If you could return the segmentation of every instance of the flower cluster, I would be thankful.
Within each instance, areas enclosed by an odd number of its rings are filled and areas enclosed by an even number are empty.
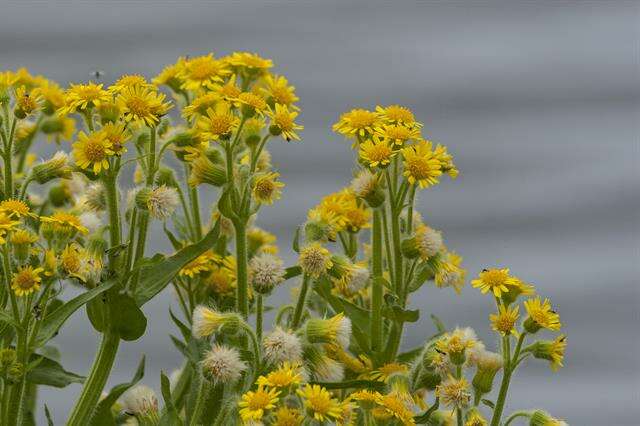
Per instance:
[[[496,311],[488,317],[499,344],[490,352],[471,328],[448,329],[434,316],[436,332],[413,350],[400,352],[404,327],[419,320],[420,311],[411,309],[411,297],[427,283],[461,293],[467,279],[461,256],[449,248],[442,230],[417,212],[417,195],[459,173],[447,148],[424,138],[425,129],[409,108],[397,104],[342,113],[332,130],[350,140],[358,161],[352,182],[319,200],[292,237],[297,263],[287,267],[279,256],[276,237],[258,224],[258,213],[280,199],[284,186],[267,146],[270,140],[301,141],[298,95],[285,76],[274,73],[274,61],[249,52],[235,52],[226,56],[205,55],[180,58],[152,78],[131,73],[106,84],[98,72],[93,81],[72,83],[66,88],[24,69],[0,72],[0,259],[3,284],[0,288],[0,397],[0,424],[14,426],[31,422],[38,386],[83,383],[78,399],[68,417],[67,425],[104,424],[230,424],[287,426],[317,424],[498,426],[523,416],[533,425],[565,425],[542,410],[516,411],[502,423],[510,379],[526,359],[545,359],[556,372],[563,364],[567,337],[558,334],[554,340],[536,339],[540,334],[560,331],[560,318],[549,300],[535,295],[535,289],[505,268],[485,269],[470,284],[495,300]],[[121,341],[135,341],[144,335],[148,323],[142,307],[168,286],[176,299],[169,315],[177,330],[169,338],[185,360],[170,376],[161,375],[162,399],[149,387],[137,384],[144,374],[144,357],[132,381],[104,390]],[[101,339],[93,365],[86,378],[63,369],[51,344],[67,319],[81,307]],[[286,280],[296,280],[292,302],[269,307],[269,299]],[[148,254],[150,234],[160,230],[174,249],[171,254]],[[41,139],[55,143],[56,153],[36,162]],[[500,387],[493,385],[500,373]]]

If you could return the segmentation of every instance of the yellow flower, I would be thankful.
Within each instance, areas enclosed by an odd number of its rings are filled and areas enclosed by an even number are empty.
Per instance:
[[[176,63],[166,66],[157,76],[152,79],[153,83],[157,85],[165,85],[169,87],[176,92],[180,90],[183,83],[180,76],[183,70],[186,60],[181,57]]]
[[[262,419],[266,410],[274,408],[279,399],[278,396],[281,393],[276,389],[266,389],[260,385],[256,391],[249,391],[242,395],[241,400],[238,404],[241,408],[239,412],[242,420],[246,422],[252,420],[258,421]]]
[[[226,100],[232,100],[237,98],[242,92],[236,85],[236,75],[232,75],[227,82],[219,86],[215,86],[212,90]]]
[[[127,142],[131,135],[122,123],[107,123],[101,129],[104,134],[106,138],[111,144],[111,148],[115,155],[122,155],[127,151],[124,145]]]
[[[294,110],[296,107],[292,105],[300,99],[295,94],[295,87],[289,85],[288,81],[284,76],[272,75],[267,75],[264,80],[265,86],[262,90],[264,95],[270,103],[283,105],[292,107]]]
[[[354,392],[350,395],[351,399],[359,402],[366,408],[371,408],[372,404],[376,404],[379,399],[382,395],[379,392],[365,389]]]
[[[82,112],[85,110],[95,107],[99,107],[102,103],[109,102],[111,97],[107,91],[103,89],[103,84],[86,83],[88,84],[71,84],[70,88],[66,90],[65,99],[65,106],[61,108],[60,113],[65,114],[76,112]]]
[[[550,300],[545,298],[542,303],[540,297],[536,297],[535,299],[527,299],[524,303],[525,308],[531,320],[533,320],[537,326],[554,331],[560,330],[561,326],[560,318],[558,314],[552,310]]]
[[[151,88],[154,86],[147,81],[144,76],[137,74],[132,74],[130,75],[124,75],[119,78],[113,85],[109,87],[108,91],[112,94],[116,94],[126,89],[136,87]]]
[[[440,163],[443,172],[448,174],[451,178],[455,179],[458,175],[459,171],[453,162],[453,156],[447,152],[447,148],[445,146],[438,144],[434,151],[434,155]]]
[[[220,102],[213,108],[208,108],[206,111],[206,116],[203,116],[198,120],[197,125],[198,130],[202,137],[209,140],[228,139],[232,132],[238,127],[239,121],[238,117],[234,115],[231,110],[230,105],[226,102]]]
[[[391,362],[383,365],[367,374],[367,378],[371,380],[379,381],[383,382],[387,382],[390,377],[395,374],[400,373],[404,374],[409,372],[408,367],[404,364],[399,363],[395,362]]]
[[[165,115],[171,107],[170,103],[164,102],[166,96],[149,87],[137,86],[132,86],[121,89],[116,99],[116,103],[120,109],[126,122],[132,122],[151,127],[157,125],[161,117]]]
[[[281,134],[286,141],[296,140],[300,140],[300,136],[295,132],[304,128],[303,126],[295,123],[294,121],[298,114],[297,112],[293,111],[290,112],[286,105],[276,104],[275,109],[268,112],[268,115],[271,119],[271,125],[273,128],[272,132],[274,133]]]
[[[253,186],[253,193],[255,200],[259,203],[268,204],[272,204],[274,200],[280,199],[281,193],[281,188],[285,187],[284,183],[277,181],[280,173],[273,172],[269,172],[257,177]]]
[[[301,368],[299,364],[285,361],[280,367],[264,376],[259,376],[257,383],[262,386],[281,388],[298,385],[304,380]]]
[[[464,378],[456,379],[449,375],[449,378],[436,387],[435,393],[440,399],[441,403],[454,409],[458,408],[458,409],[467,407],[469,405],[471,393],[469,391],[469,387],[467,382]]]
[[[494,314],[490,314],[489,318],[491,322],[493,330],[497,331],[503,335],[515,334],[514,326],[519,317],[519,306],[517,305],[509,307],[501,304],[498,309],[498,313]]]
[[[80,271],[82,264],[82,254],[80,248],[75,244],[68,244],[65,248],[60,255],[60,264],[65,272],[73,276],[77,275]]]
[[[199,256],[197,258],[190,262],[181,269],[179,273],[180,276],[186,276],[192,278],[198,275],[203,272],[211,271],[214,266],[222,262],[222,260],[219,255],[216,254],[211,251],[207,251]]]
[[[43,102],[43,108],[44,112],[50,115],[65,105],[65,94],[58,84],[47,80],[43,84],[38,87],[38,92],[42,98]]]
[[[60,140],[70,140],[73,136],[75,129],[75,120],[65,116],[60,116],[56,117],[52,117],[42,122],[41,129],[47,136],[47,140],[49,143],[53,139],[56,143],[60,143]]]
[[[0,244],[6,244],[5,236],[7,232],[11,231],[20,224],[20,221],[14,219],[8,215],[4,212],[0,212]]]
[[[385,107],[379,106],[376,107],[376,111],[380,117],[382,119],[392,124],[398,124],[410,127],[415,127],[419,128],[423,125],[416,121],[413,112],[409,108],[398,105],[390,105]]]
[[[274,413],[275,419],[272,426],[299,426],[302,424],[303,418],[299,411],[294,408],[289,408],[282,406]]]
[[[395,393],[389,393],[391,394],[382,395],[378,398],[377,402],[386,413],[398,419],[405,425],[414,425],[413,413],[406,405],[404,400]]]
[[[342,114],[338,122],[333,125],[333,131],[344,135],[348,137],[355,137],[362,138],[368,135],[372,135],[379,122],[379,116],[374,112],[363,109],[354,109],[350,111]]]
[[[550,361],[550,367],[552,371],[556,371],[563,366],[564,353],[567,345],[567,340],[565,335],[561,335],[556,337],[554,341],[549,341],[545,340],[536,342],[533,346],[532,352],[535,358],[544,359]]]
[[[273,63],[270,59],[262,58],[257,53],[243,52],[235,52],[225,58],[226,62],[235,67],[242,67],[251,73],[262,73],[274,66]]]
[[[236,287],[236,279],[235,272],[225,267],[214,266],[210,274],[205,277],[204,282],[207,286],[211,288],[214,293],[221,296],[233,294],[234,290]]]
[[[38,241],[38,236],[31,231],[22,229],[17,229],[11,237],[11,243],[15,245],[32,244]]]
[[[486,269],[482,271],[477,279],[471,281],[472,286],[476,288],[480,288],[481,292],[484,294],[491,291],[496,298],[509,291],[509,286],[513,286],[517,280],[514,277],[510,276],[508,267],[503,269]]]
[[[45,251],[43,262],[45,267],[44,274],[46,276],[52,276],[56,275],[58,267],[58,260],[54,250],[49,249]]]
[[[38,216],[31,212],[29,206],[24,202],[20,200],[16,199],[8,199],[0,202],[0,211],[5,213],[11,217],[20,218],[28,216],[33,217]]]
[[[188,105],[183,108],[182,113],[183,117],[188,120],[198,116],[202,116],[206,114],[209,108],[213,108],[222,100],[221,96],[213,92],[207,92],[197,97]]]
[[[211,87],[217,83],[222,82],[224,77],[230,73],[225,61],[215,59],[213,54],[211,54],[190,58],[185,61],[178,75],[179,78],[183,81],[182,88],[196,91],[203,88]]]
[[[324,388],[318,385],[311,385],[307,384],[304,388],[297,391],[297,394],[302,397],[304,406],[307,410],[309,416],[320,422],[335,420],[341,416],[341,411],[340,406],[337,400],[331,397],[331,394]]]
[[[24,85],[16,89],[15,96],[16,98],[15,113],[18,118],[22,119],[30,115],[36,111],[40,108],[40,104],[42,99],[37,89],[28,94],[27,90]]]
[[[11,287],[17,296],[22,297],[20,296],[28,295],[40,289],[42,279],[39,275],[45,270],[40,267],[34,269],[32,266],[28,265],[29,266],[19,267],[17,272],[13,274],[13,278]]]
[[[434,282],[437,287],[441,288],[452,286],[457,293],[460,294],[461,290],[465,283],[466,270],[460,267],[463,258],[454,252],[446,251],[442,256],[435,274]]]
[[[254,93],[250,92],[242,92],[235,98],[235,102],[237,106],[241,106],[244,115],[251,116],[255,113],[262,116],[268,107],[266,101],[260,96]]]
[[[79,232],[83,234],[88,234],[88,229],[83,226],[78,216],[64,212],[57,212],[50,216],[40,216],[40,220],[46,224],[50,225],[53,229],[53,233],[72,233]]]
[[[404,160],[404,175],[412,185],[417,183],[422,188],[437,184],[442,173],[440,161],[436,158],[429,142],[424,141],[422,142],[402,149],[402,153]]]
[[[299,258],[299,263],[303,271],[307,274],[315,278],[317,278],[331,268],[333,264],[331,260],[330,252],[318,243],[313,243],[303,248],[300,253]]]
[[[72,151],[76,164],[83,169],[91,168],[95,174],[99,174],[103,169],[106,170],[110,168],[109,157],[115,154],[111,142],[107,137],[106,132],[102,131],[91,132],[88,135],[81,131],[78,133],[78,140],[74,142]]]
[[[395,154],[395,152],[387,141],[377,136],[373,136],[372,138],[367,140],[359,145],[359,157],[369,168],[378,167],[386,167],[390,163],[392,158]]]
[[[375,133],[389,142],[395,145],[401,146],[406,142],[419,139],[420,137],[420,129],[413,127],[408,127],[403,125],[391,124],[384,124],[383,126],[375,129]]]

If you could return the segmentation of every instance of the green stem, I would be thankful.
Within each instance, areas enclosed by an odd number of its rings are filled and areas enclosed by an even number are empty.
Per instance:
[[[256,332],[258,341],[262,341],[263,327],[263,297],[262,293],[257,295],[256,318]]]
[[[500,423],[502,413],[506,399],[512,371],[510,365],[510,357],[511,357],[509,336],[504,336],[502,339],[502,347],[504,363],[503,371],[503,375],[497,401],[496,402],[491,421],[491,426],[498,426]]]
[[[530,418],[532,414],[530,411],[517,411],[513,413],[507,418],[507,419],[504,424],[504,426],[508,426],[514,420],[519,417],[521,417]]]
[[[372,260],[372,283],[371,306],[371,341],[372,351],[374,355],[382,350],[382,300],[383,296],[382,269],[382,234],[381,211],[376,209],[373,213],[373,222],[371,234]]]
[[[246,235],[246,224],[242,219],[234,221],[236,244],[237,276],[237,305],[236,307],[238,312],[242,315],[245,320],[248,318],[249,309],[248,298],[248,280],[247,267],[248,259]]]
[[[85,381],[81,394],[67,422],[67,426],[82,426],[86,425],[98,401],[114,363],[118,349],[120,340],[118,335],[108,331],[103,334],[101,344],[89,375]]]
[[[115,174],[114,176],[110,176],[104,179],[105,192],[110,224],[109,230],[110,238],[110,247],[115,247],[119,245],[121,241],[120,214],[118,204],[118,193],[116,185],[117,177]],[[115,270],[115,263],[114,253],[111,253],[109,261],[110,267]]]
[[[300,325],[306,303],[307,295],[309,288],[310,277],[306,274],[304,274],[301,287],[300,292],[296,306],[291,324],[291,329],[296,330]]]
[[[204,408],[210,386],[206,378],[200,376],[200,384],[196,401],[195,405],[191,414],[189,425],[192,426],[196,426],[200,424],[200,420],[201,414]]]
[[[8,140],[4,148],[4,191],[5,199],[12,198],[13,194],[13,183],[12,160],[12,151],[13,141],[16,125],[18,120],[14,118],[12,121],[12,124]]]

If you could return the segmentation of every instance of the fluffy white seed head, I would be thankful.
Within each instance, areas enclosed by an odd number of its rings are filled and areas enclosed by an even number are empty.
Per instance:
[[[96,213],[91,211],[88,211],[80,214],[79,218],[82,225],[88,229],[89,233],[93,233],[99,229],[103,224],[101,219]]]
[[[302,361],[302,345],[300,339],[294,334],[284,330],[277,326],[273,331],[265,336],[262,343],[264,351],[264,355],[267,360],[274,364],[278,364],[287,361],[293,363],[298,363]]]
[[[155,392],[149,387],[145,385],[138,385],[125,392],[121,399],[123,409],[129,414],[137,416],[142,416],[157,412],[158,408],[158,401]]]
[[[263,253],[253,258],[250,262],[251,281],[254,288],[258,293],[267,294],[271,292],[275,286],[279,284],[284,280],[285,270],[283,266],[283,262],[276,256],[267,253]]]
[[[356,293],[362,289],[366,286],[369,280],[370,274],[368,268],[361,266],[356,265],[352,270],[348,280],[347,281],[347,287],[348,291],[352,294]]]
[[[421,256],[426,259],[431,257],[442,251],[444,245],[442,235],[441,233],[427,226],[421,226],[416,233],[416,243]]]
[[[344,376],[344,366],[340,363],[332,359],[325,355],[320,358],[313,367],[314,367],[313,373],[315,380],[323,382],[339,382],[343,380]]]
[[[336,340],[342,347],[346,349],[349,345],[352,328],[351,320],[346,316],[342,316],[338,322],[338,326],[336,332]]]
[[[368,170],[363,170],[353,179],[351,183],[351,187],[357,197],[363,198],[367,196],[375,189],[377,184],[377,180],[375,176]]]
[[[179,203],[179,197],[176,189],[162,185],[152,190],[147,201],[147,205],[151,216],[159,220],[164,220],[171,216],[174,212]]]
[[[202,362],[202,368],[207,377],[215,383],[234,384],[240,379],[242,373],[246,370],[247,366],[240,358],[240,354],[236,349],[229,347],[215,344],[206,354]]]

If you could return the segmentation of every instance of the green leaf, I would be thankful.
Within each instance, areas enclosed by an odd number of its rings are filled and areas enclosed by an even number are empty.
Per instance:
[[[127,383],[118,384],[111,389],[107,396],[100,400],[93,414],[88,426],[112,426],[116,425],[111,412],[111,408],[118,399],[125,392],[139,382],[144,375],[145,367],[145,357],[143,356],[131,381]]]
[[[495,405],[491,400],[485,399],[481,399],[481,402],[485,405],[491,408],[491,409],[495,409]]]
[[[190,327],[185,324],[176,317],[173,313],[171,309],[169,309],[170,317],[176,325],[180,331],[185,341],[189,341],[191,336],[191,331]]]
[[[11,315],[4,311],[0,311],[0,323],[4,323],[8,324],[12,326],[17,330],[21,330],[23,329],[21,325],[17,322],[15,320]]]
[[[171,243],[174,249],[174,250],[178,250],[183,247],[181,243],[178,239],[168,228],[167,228],[166,223],[163,225],[163,229],[167,237]]]
[[[136,289],[135,300],[139,307],[143,305],[166,287],[180,270],[187,264],[212,247],[218,238],[220,231],[220,224],[218,220],[214,227],[198,242],[185,247],[170,257],[158,256],[154,256],[152,263],[141,268],[140,281]]]
[[[292,266],[285,269],[285,273],[284,278],[285,281],[292,278],[296,277],[302,274],[302,270],[301,267],[296,265],[297,266]]]
[[[233,219],[237,217],[233,209],[231,197],[231,189],[227,188],[221,195],[217,205],[219,210],[222,215],[230,219]]]
[[[299,253],[300,251],[300,226],[297,226],[295,230],[295,231],[292,243],[292,247],[294,251],[294,252]]]
[[[416,424],[427,424],[431,416],[439,407],[439,397],[436,397],[436,398],[433,405],[423,414],[419,416],[414,416],[414,420]]]
[[[446,328],[444,324],[436,315],[432,314],[430,316],[439,333],[444,333],[446,332]]]
[[[166,375],[161,371],[161,391],[164,401],[164,413],[161,418],[159,424],[161,426],[180,426],[183,424],[173,403],[173,400],[171,395],[170,382]]]
[[[35,341],[35,347],[40,347],[53,337],[64,323],[75,311],[88,302],[92,300],[111,288],[118,283],[117,279],[113,278],[82,294],[72,299],[53,311],[43,319],[42,324]]]
[[[33,354],[30,358],[30,363],[38,363],[27,372],[27,380],[33,384],[44,385],[60,388],[63,388],[73,383],[83,383],[84,377],[65,370],[59,362],[39,354]]]
[[[391,306],[385,306],[383,309],[383,316],[394,321],[403,323],[408,322],[410,323],[417,322],[419,318],[419,310],[406,310],[397,305],[393,305]]]
[[[106,305],[103,300],[99,299],[93,299],[86,304],[86,310],[88,318],[90,322],[96,331],[100,332],[104,332],[106,329],[106,325],[105,310]]]
[[[406,364],[412,362],[416,357],[420,355],[424,348],[424,346],[420,346],[415,348],[408,351],[402,353],[397,356],[397,361]]]
[[[147,326],[147,319],[132,297],[125,294],[115,294],[109,301],[111,309],[111,327],[118,332],[120,338],[126,341],[135,341],[143,335]]]
[[[48,406],[45,404],[44,403],[44,407],[45,417],[46,417],[48,426],[54,426]]]

